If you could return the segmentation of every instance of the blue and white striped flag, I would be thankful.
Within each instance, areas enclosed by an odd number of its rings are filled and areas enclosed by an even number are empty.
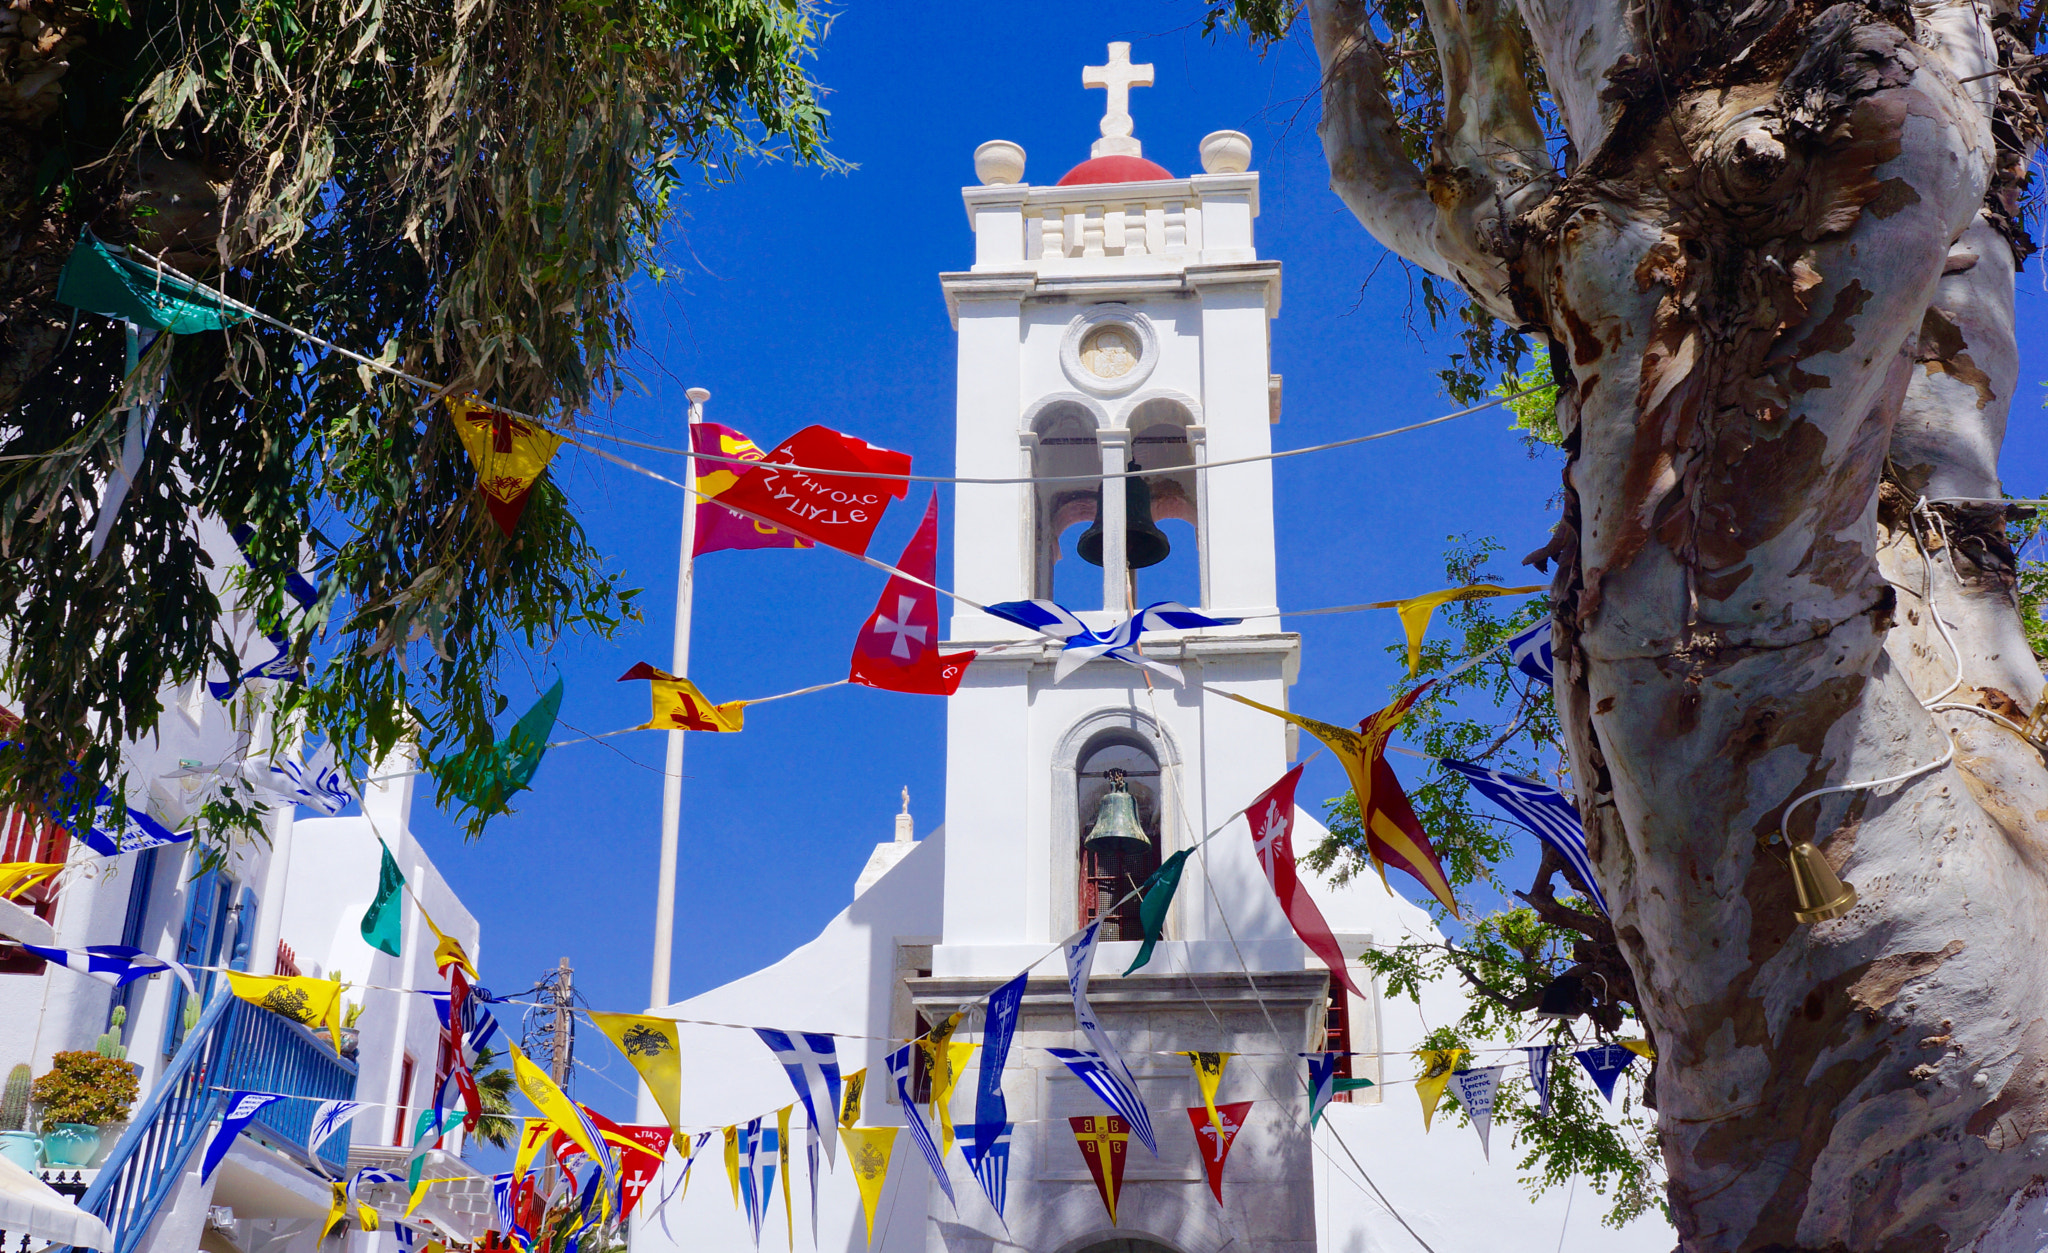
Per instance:
[[[1550,1112],[1550,1071],[1551,1059],[1558,1046],[1552,1045],[1525,1047],[1523,1051],[1527,1054],[1532,1086],[1539,1098],[1539,1116],[1547,1117]]]
[[[956,1212],[958,1207],[939,1147],[908,1089],[913,1072],[912,1054],[918,1045],[913,1041],[887,1055],[886,1062],[889,1073],[895,1085],[906,1122],[933,1174]]]
[[[328,816],[338,816],[355,797],[345,774],[337,763],[334,745],[329,741],[303,763],[287,756],[280,760],[252,758],[245,763],[245,774],[250,784],[292,804],[304,804]]]
[[[500,1233],[510,1233],[514,1225],[513,1198],[515,1187],[514,1177],[511,1171],[490,1176],[493,1216],[490,1229]]]
[[[1338,1063],[1346,1054],[1339,1052],[1315,1052],[1297,1054],[1308,1061],[1308,1092],[1310,1107],[1310,1127],[1314,1127],[1322,1112],[1335,1095],[1335,1071]]]
[[[1524,673],[1548,686],[1553,685],[1554,664],[1552,626],[1548,617],[1512,637],[1508,643],[1513,663]]]
[[[116,945],[98,945],[77,949],[69,949],[20,944],[24,950],[51,963],[76,971],[116,987],[163,970],[169,970],[183,983],[189,995],[197,996],[195,979],[190,969],[183,963],[154,956],[136,948]]]
[[[1179,684],[1183,678],[1178,668],[1145,659],[1136,648],[1144,631],[1195,629],[1239,624],[1242,618],[1211,618],[1176,602],[1158,602],[1137,611],[1126,620],[1100,633],[1089,629],[1074,613],[1048,600],[1002,602],[987,607],[987,612],[1063,642],[1063,651],[1056,666],[1054,682],[1060,682],[1077,669],[1100,656],[1156,670]]]
[[[82,822],[75,810],[69,817],[57,819],[100,856],[113,857],[161,846],[185,842],[192,838],[192,832],[174,833],[134,804],[127,805],[122,821],[118,825],[114,822],[110,791],[103,786],[90,813]],[[70,784],[71,777],[66,775],[66,784]]]
[[[840,1101],[841,1084],[834,1037],[824,1033],[786,1032],[756,1027],[757,1034],[772,1051],[788,1076],[800,1099],[812,1128],[835,1124]],[[826,1139],[824,1143],[827,1160],[837,1168],[832,1139]],[[820,1108],[825,1116],[821,1125]]]
[[[282,1095],[258,1092],[236,1091],[229,1095],[221,1121],[205,1152],[202,1164],[202,1185],[207,1181],[223,1159],[243,1128],[268,1104],[286,1098]]]
[[[1603,914],[1610,911],[1592,869],[1581,820],[1571,800],[1540,782],[1452,759],[1439,758],[1442,764],[1467,779],[1476,790],[1502,808],[1566,860]]]
[[[976,1180],[1007,1230],[1005,1208],[1013,1123],[1004,1123],[992,1129],[977,1125],[973,1139],[962,1141],[962,1151]]]
[[[1130,1125],[1132,1131],[1156,1157],[1158,1149],[1149,1113],[1138,1092],[1134,1075],[1094,1015],[1086,993],[1102,920],[1098,918],[1073,942],[1064,947],[1077,1026],[1092,1047],[1090,1051],[1050,1050],[1057,1056],[1070,1052],[1078,1059],[1093,1059],[1093,1064],[1084,1069],[1084,1064],[1062,1056],[1062,1060]]]

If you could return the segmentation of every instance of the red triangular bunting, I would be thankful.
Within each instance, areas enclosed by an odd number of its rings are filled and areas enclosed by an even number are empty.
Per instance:
[[[1125,1120],[1115,1115],[1071,1116],[1069,1121],[1083,1157],[1086,1162],[1110,1217],[1113,1226],[1117,1225],[1117,1205],[1128,1151],[1129,1127]]]
[[[1221,1183],[1226,1159],[1236,1136],[1242,1127],[1253,1104],[1252,1100],[1218,1105],[1216,1111],[1223,1128],[1220,1134],[1210,1120],[1207,1108],[1201,1105],[1187,1109],[1211,1188],[1218,1202],[1222,1204]]]

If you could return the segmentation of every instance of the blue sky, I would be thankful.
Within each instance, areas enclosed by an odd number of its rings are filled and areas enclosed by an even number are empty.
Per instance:
[[[830,87],[834,151],[859,168],[836,176],[776,165],[742,167],[736,183],[693,191],[668,247],[669,281],[635,289],[643,389],[605,417],[631,438],[682,443],[688,386],[711,389],[708,417],[745,431],[764,447],[815,421],[915,454],[917,473],[951,472],[955,348],[936,274],[968,266],[973,245],[959,197],[978,143],[1003,137],[1027,149],[1026,181],[1048,184],[1088,155],[1104,94],[1080,87],[1080,67],[1102,62],[1108,40],[1131,41],[1133,60],[1156,65],[1156,86],[1133,90],[1132,109],[1146,156],[1182,175],[1198,171],[1197,141],[1218,128],[1247,132],[1262,181],[1261,255],[1284,262],[1284,301],[1273,331],[1274,368],[1287,380],[1278,447],[1314,445],[1450,411],[1435,377],[1449,344],[1430,332],[1407,272],[1379,248],[1330,193],[1316,126],[1315,63],[1305,32],[1261,58],[1233,39],[1202,40],[1197,3],[920,5],[914,25],[900,8],[854,6],[836,17],[817,72]],[[908,785],[920,836],[943,818],[943,701],[849,687],[749,711],[745,734],[688,739],[673,988],[681,999],[778,960],[844,907],[873,844],[890,838],[900,788]],[[499,993],[521,990],[567,955],[579,989],[600,1009],[638,1010],[647,1000],[665,737],[652,731],[553,751],[517,807],[472,844],[422,795],[412,817],[420,838],[481,922],[483,980]],[[1498,410],[1409,436],[1276,464],[1281,607],[1297,609],[1409,595],[1440,586],[1447,536],[1496,536],[1506,550],[1493,572],[1513,582],[1545,581],[1513,563],[1546,540],[1562,465],[1556,453],[1532,457]],[[852,641],[885,577],[837,553],[716,553],[698,562],[692,676],[717,700],[763,695],[844,677]],[[635,662],[669,663],[681,494],[568,448],[552,469],[596,542],[644,593],[648,617],[608,643],[576,639],[502,677],[513,718],[559,673],[568,680],[561,735],[612,731],[647,719],[647,685],[614,681]],[[1305,650],[1293,707],[1341,723],[1379,707],[1400,668],[1383,650],[1401,637],[1392,613],[1293,619]],[[2043,293],[2032,270],[2020,278],[2025,383],[2007,442],[2006,484],[2022,494],[2048,487],[2038,389]],[[617,1082],[581,1070],[574,1094],[615,1117],[632,1113],[631,1072],[594,1031],[581,1031],[578,1055]],[[916,524],[927,488],[886,516],[871,551],[892,560]],[[1343,778],[1326,755],[1308,769],[1304,801],[1339,794]]]

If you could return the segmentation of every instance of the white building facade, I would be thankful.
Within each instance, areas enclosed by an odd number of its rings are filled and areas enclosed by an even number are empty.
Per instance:
[[[1085,72],[1111,101],[1092,157],[1048,186],[1025,183],[1022,149],[993,141],[975,154],[982,185],[964,190],[974,264],[940,279],[958,335],[956,474],[1024,483],[960,486],[954,506],[953,589],[972,603],[1054,599],[1100,630],[1152,601],[1176,600],[1238,625],[1145,635],[1144,656],[1180,668],[1182,682],[1102,659],[1055,683],[1059,644],[957,602],[942,647],[980,650],[949,706],[944,826],[907,848],[907,820],[871,860],[852,904],[813,941],[767,970],[657,1012],[696,1021],[838,1034],[841,1070],[868,1069],[866,1125],[902,1124],[883,1061],[886,1051],[1029,968],[1033,971],[1003,1085],[1013,1131],[1005,1214],[993,1211],[957,1151],[945,1159],[957,1205],[948,1202],[908,1136],[899,1137],[872,1239],[875,1249],[948,1251],[1305,1250],[1469,1250],[1670,1248],[1670,1228],[1644,1220],[1617,1234],[1598,1226],[1600,1206],[1551,1193],[1531,1202],[1507,1153],[1489,1164],[1471,1131],[1441,1125],[1427,1141],[1411,1084],[1355,1091],[1309,1130],[1300,1051],[1350,1049],[1352,1078],[1382,1080],[1381,1055],[1401,1056],[1462,1009],[1456,988],[1434,987],[1423,1006],[1330,994],[1328,973],[1308,956],[1274,899],[1237,812],[1283,775],[1296,747],[1287,725],[1218,692],[1285,709],[1301,646],[1278,618],[1271,462],[1281,383],[1270,367],[1269,328],[1280,307],[1280,266],[1256,251],[1259,185],[1244,135],[1218,131],[1200,145],[1202,173],[1180,178],[1145,158],[1128,116],[1128,90],[1151,79],[1114,44],[1107,64]],[[1111,1225],[1067,1118],[1109,1112],[1046,1048],[1082,1046],[1057,946],[1098,916],[1105,922],[1089,994],[1098,1017],[1134,1069],[1160,1143],[1156,1159],[1133,1139],[1116,1224]],[[782,1070],[749,1031],[683,1025],[683,1124],[703,1128],[747,1120],[793,1099]],[[713,1134],[685,1191],[636,1225],[635,1250],[753,1248],[753,1236],[728,1195]],[[1371,880],[1315,893],[1346,952],[1437,936],[1426,915]],[[1232,1051],[1219,1102],[1256,1102],[1227,1159],[1221,1205],[1210,1193],[1186,1110],[1202,1104],[1191,1066],[1176,1050]],[[1139,948],[1135,904],[1116,901],[1165,857],[1193,849],[1158,950],[1145,968],[1124,977]],[[845,1162],[819,1181],[818,1248],[866,1247],[859,1196]],[[1118,777],[1131,794],[1143,841],[1089,841]],[[1151,471],[1143,498],[1116,478],[1102,492],[1082,475],[1123,474],[1134,464]],[[955,1092],[954,1120],[971,1124],[976,1060]],[[1077,558],[1086,525],[1099,522],[1100,569]],[[1147,505],[1173,553],[1126,520]],[[804,1229],[809,1181],[797,1180],[794,1225]],[[1298,813],[1297,848],[1314,844],[1317,823]],[[953,1039],[978,1041],[982,1017],[971,1012]]]

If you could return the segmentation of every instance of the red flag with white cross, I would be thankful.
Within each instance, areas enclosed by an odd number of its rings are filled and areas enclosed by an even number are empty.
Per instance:
[[[971,650],[948,654],[939,653],[940,618],[937,593],[934,587],[938,526],[935,490],[923,519],[896,565],[904,573],[892,576],[874,610],[861,629],[852,654],[849,676],[851,682],[889,691],[950,696],[957,690],[965,671],[977,654]]]
[[[1339,986],[1363,997],[1348,973],[1343,953],[1314,900],[1299,880],[1291,837],[1295,811],[1294,793],[1304,767],[1297,765],[1247,807],[1244,813],[1253,837],[1255,853],[1277,898],[1299,938],[1331,971],[1333,993]]]
[[[1212,1191],[1218,1202],[1222,1204],[1221,1181],[1227,1156],[1253,1105],[1251,1100],[1216,1106],[1214,1122],[1207,1107],[1197,1106],[1187,1110]]]

